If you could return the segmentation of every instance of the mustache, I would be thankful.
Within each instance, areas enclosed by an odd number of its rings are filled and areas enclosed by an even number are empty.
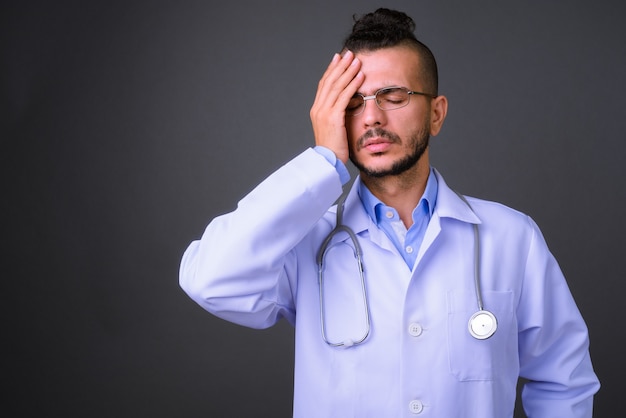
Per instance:
[[[394,133],[388,131],[382,128],[378,127],[369,130],[362,135],[357,141],[357,149],[361,149],[366,141],[372,138],[383,138],[388,140],[394,143],[400,143],[401,141],[400,137]]]

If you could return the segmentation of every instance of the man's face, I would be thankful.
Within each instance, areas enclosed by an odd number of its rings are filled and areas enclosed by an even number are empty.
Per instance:
[[[373,100],[366,101],[365,109],[360,115],[346,117],[346,124],[351,160],[363,174],[376,177],[383,177],[387,175],[397,175],[413,167],[418,162],[428,165],[428,141],[431,131],[431,97],[413,94],[407,107],[385,111],[378,108]],[[361,70],[366,76],[358,92],[365,96],[372,95],[382,88],[395,86],[404,87],[414,91],[425,92],[419,77],[419,57],[415,51],[406,47],[395,47],[357,53],[356,57],[362,62]]]

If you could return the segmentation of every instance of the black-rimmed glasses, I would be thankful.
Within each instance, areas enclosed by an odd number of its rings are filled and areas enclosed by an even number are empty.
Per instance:
[[[433,98],[437,96],[426,93],[413,91],[403,87],[387,87],[379,90],[373,95],[367,96],[357,93],[351,98],[346,110],[346,116],[356,116],[363,112],[365,105],[365,101],[375,99],[375,102],[378,108],[385,111],[398,109],[406,106],[409,104],[411,95],[421,95]]]

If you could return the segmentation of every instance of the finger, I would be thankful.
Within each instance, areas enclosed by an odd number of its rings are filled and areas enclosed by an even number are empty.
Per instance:
[[[336,106],[341,108],[344,112],[349,102],[358,90],[363,83],[365,76],[363,72],[359,69],[357,73],[352,78],[347,86],[343,90],[338,97],[336,101]]]
[[[336,96],[335,102],[342,101],[341,105],[344,109],[348,102],[358,90],[358,89],[363,82],[364,76],[362,72],[360,71],[361,63],[357,58],[354,58],[350,65],[339,78],[333,86],[334,92]]]
[[[360,61],[352,56],[352,54],[346,54],[340,61],[335,63],[326,75],[320,81],[316,98],[319,104],[325,106],[334,107],[339,97],[348,93],[345,93],[346,88],[351,85],[353,80],[360,70]],[[350,97],[355,93],[356,89],[352,89],[349,93]]]
[[[350,65],[354,59],[354,54],[348,50],[343,56],[336,54],[334,55],[332,60],[327,69],[318,83],[318,91],[316,97],[322,94],[327,94],[335,85],[340,78],[350,67]]]
[[[336,78],[339,74],[343,73],[353,59],[354,55],[351,51],[347,51],[342,55],[335,53],[330,63],[322,77],[322,81],[331,78]]]
[[[318,83],[318,87],[316,95],[316,99],[318,98],[323,87],[326,81],[341,59],[341,56],[337,53],[335,53],[332,59],[327,68],[320,79]]]

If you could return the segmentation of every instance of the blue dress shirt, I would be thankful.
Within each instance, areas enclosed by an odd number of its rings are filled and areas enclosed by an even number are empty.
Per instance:
[[[386,205],[377,198],[361,182],[359,190],[359,195],[363,203],[365,210],[378,227],[383,230],[396,247],[410,269],[414,266],[419,249],[422,242],[429,222],[435,208],[437,196],[437,181],[432,168],[431,170],[424,193],[412,214],[413,224],[407,229],[399,216],[397,210],[392,207]]]
[[[412,213],[413,225],[407,229],[400,218],[398,212],[393,207],[387,206],[377,198],[361,182],[359,190],[359,195],[368,214],[378,227],[384,231],[405,261],[408,267],[412,269],[415,263],[419,248],[423,240],[425,232],[435,207],[438,187],[436,177],[431,170],[424,193],[417,206]],[[341,182],[345,185],[349,179],[349,173],[342,161],[337,159],[334,153],[328,148],[318,146],[314,149],[327,159],[336,169],[340,177]]]

